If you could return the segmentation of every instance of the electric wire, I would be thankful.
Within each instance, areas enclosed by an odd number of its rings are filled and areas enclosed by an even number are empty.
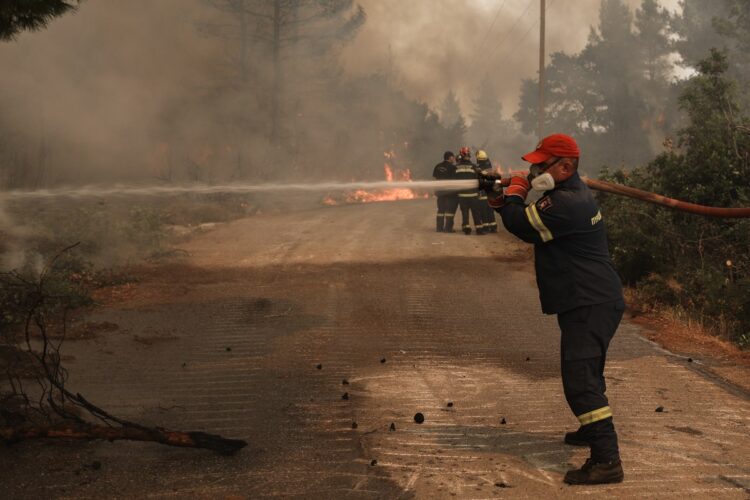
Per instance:
[[[499,16],[508,0],[504,0],[498,9],[490,25],[480,43],[476,48],[470,65],[467,67],[473,68],[479,56],[480,51],[486,42],[492,30],[496,23],[499,18]]]
[[[500,62],[502,63],[497,66],[502,67],[515,55],[517,55],[517,50],[532,30],[539,25],[539,19],[537,19],[526,31],[518,40],[514,46],[512,50],[508,51],[506,57]],[[556,0],[550,0],[546,7],[547,11],[551,8],[555,1]]]
[[[511,27],[506,33],[499,43],[490,52],[486,59],[491,60],[498,48],[502,47],[507,39],[509,38],[522,18],[524,18],[530,9],[532,5],[536,0],[529,0],[528,4],[521,14],[516,19]]]

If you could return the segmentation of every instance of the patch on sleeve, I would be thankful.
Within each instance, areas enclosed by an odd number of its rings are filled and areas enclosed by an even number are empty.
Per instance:
[[[544,212],[545,211],[552,207],[552,201],[550,197],[551,196],[546,196],[537,201],[536,206],[537,204],[537,209]]]

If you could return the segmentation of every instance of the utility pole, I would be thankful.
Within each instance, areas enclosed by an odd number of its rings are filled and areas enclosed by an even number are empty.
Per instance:
[[[539,82],[538,115],[538,119],[537,134],[540,141],[543,137],[544,119],[544,98],[545,76],[545,34],[546,0],[540,0],[540,41],[539,64]]]

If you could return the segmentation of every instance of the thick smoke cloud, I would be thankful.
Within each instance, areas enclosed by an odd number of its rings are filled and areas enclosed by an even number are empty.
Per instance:
[[[402,86],[410,96],[424,101],[436,108],[450,88],[456,92],[465,114],[471,114],[472,102],[482,77],[493,81],[508,116],[516,111],[521,80],[535,76],[538,70],[539,0],[439,0],[403,2],[398,0],[361,0],[368,13],[369,21],[353,44],[347,48],[345,55],[346,67],[353,73],[366,73],[374,67],[392,66],[400,74]],[[547,53],[562,51],[570,53],[579,51],[584,47],[592,25],[597,23],[600,0],[547,0],[547,28],[546,45]],[[662,0],[660,4],[672,10],[677,8],[678,0]],[[501,5],[500,13],[485,42],[481,43]],[[640,0],[628,0],[633,11],[640,5]]]
[[[78,12],[53,21],[46,31],[22,34],[16,42],[0,44],[0,125],[6,136],[0,139],[0,148],[10,148],[28,164],[24,175],[39,177],[33,184],[42,185],[65,181],[70,173],[90,181],[154,178],[162,174],[169,150],[163,145],[176,130],[210,134],[217,120],[208,118],[217,111],[208,91],[226,76],[224,40],[202,36],[195,23],[212,19],[217,14],[201,0],[100,0],[83,2]],[[465,115],[471,113],[472,101],[483,78],[494,82],[508,117],[516,108],[520,81],[536,73],[538,1],[534,0],[507,0],[484,45],[480,43],[502,0],[433,0],[427,1],[359,0],[369,16],[363,28],[341,54],[342,79],[389,71],[405,94],[436,108],[450,88],[457,92]],[[575,52],[584,46],[591,25],[596,23],[599,0],[549,0],[547,50]],[[324,127],[342,126],[343,117],[320,114]],[[256,138],[249,138],[250,156],[264,144]],[[204,96],[204,112],[195,112],[196,96]],[[303,103],[299,109],[315,108],[314,103]],[[528,5],[528,12],[511,28]],[[191,113],[180,114],[189,105],[193,107]],[[225,97],[220,105],[233,106]]]
[[[205,86],[211,77],[213,42],[199,37],[193,24],[201,9],[200,3],[187,0],[136,0],[123,2],[111,1],[83,2],[78,12],[53,21],[46,31],[22,34],[16,42],[0,44],[0,94],[0,120],[6,129],[11,129],[29,144],[29,156],[36,157],[36,147],[46,147],[53,172],[60,166],[91,171],[79,173],[98,179],[129,174],[129,161],[143,161],[144,151],[151,147],[153,135],[160,133],[164,109],[184,96]]]

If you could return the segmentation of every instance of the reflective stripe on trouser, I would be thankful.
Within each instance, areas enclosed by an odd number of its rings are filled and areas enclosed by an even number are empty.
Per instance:
[[[497,230],[497,223],[495,217],[495,212],[493,208],[489,204],[486,198],[483,204],[483,220],[485,224],[485,228],[488,230],[495,231]]]
[[[612,412],[609,406],[603,407],[578,416],[577,417],[581,425],[587,425],[612,417]]]
[[[620,322],[624,309],[624,304],[622,299],[608,303],[581,307],[558,314],[558,321],[561,331],[561,373],[566,400],[574,414],[578,417],[581,427],[580,433],[590,443],[592,459],[597,462],[609,462],[619,458],[619,450],[609,402],[605,394],[606,390],[604,371],[608,346]]]
[[[477,201],[476,194],[473,197],[459,195],[459,205],[461,209],[462,219],[462,227],[464,232],[471,230],[471,227],[469,217],[470,212],[476,229],[482,231],[482,221]]]
[[[454,218],[458,205],[458,197],[454,194],[449,195],[441,195],[437,197],[438,213],[438,217],[442,217],[443,226],[441,226],[439,221],[437,224],[439,231],[453,231]]]

